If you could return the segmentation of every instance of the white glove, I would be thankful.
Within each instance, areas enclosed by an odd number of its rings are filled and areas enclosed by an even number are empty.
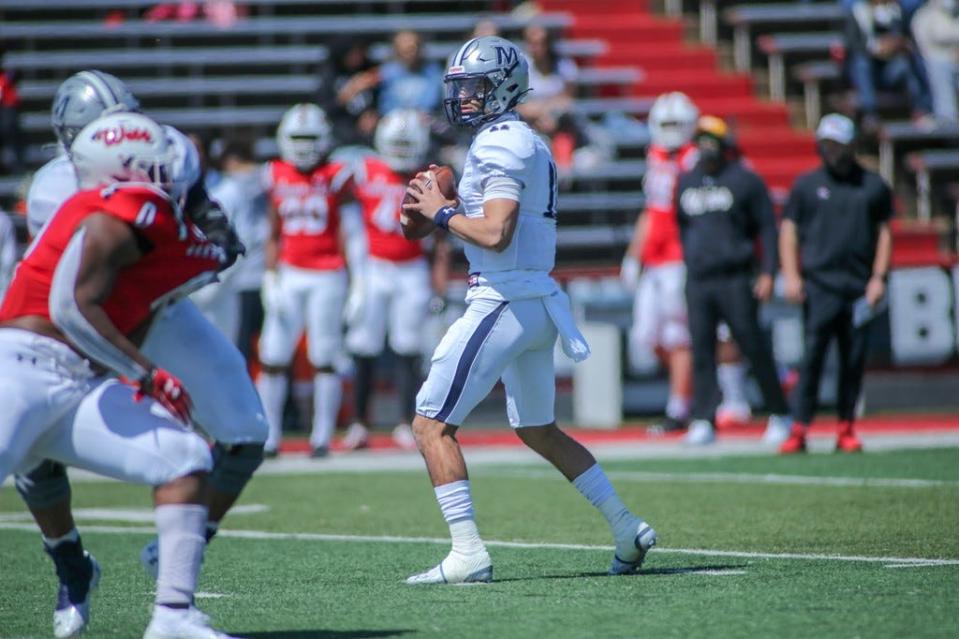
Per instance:
[[[357,276],[352,279],[350,285],[343,312],[343,317],[344,321],[348,326],[352,326],[357,323],[363,314],[366,302],[366,290],[364,278]]]
[[[267,270],[264,274],[261,289],[261,299],[265,312],[279,312],[282,307],[280,275],[276,270]]]
[[[641,270],[641,266],[637,259],[628,253],[623,259],[619,276],[621,282],[626,289],[632,292],[638,288],[639,281]]]

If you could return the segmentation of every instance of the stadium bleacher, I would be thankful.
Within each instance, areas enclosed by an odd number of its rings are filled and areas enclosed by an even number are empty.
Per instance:
[[[516,35],[530,16],[488,13],[488,2],[443,3],[436,0],[371,0],[358,3],[341,0],[239,0],[236,4],[248,13],[227,29],[199,20],[187,23],[143,20],[143,11],[157,4],[150,0],[0,0],[5,65],[21,72],[22,124],[27,140],[27,162],[35,167],[52,155],[48,108],[58,82],[79,69],[95,67],[121,75],[142,99],[148,113],[175,126],[215,136],[238,130],[254,134],[261,154],[273,151],[272,132],[284,107],[295,101],[313,99],[321,89],[318,69],[329,60],[328,43],[332,35],[353,34],[372,39],[371,58],[382,61],[390,55],[389,37],[395,30],[411,27],[428,37],[423,50],[429,59],[444,60],[479,18],[488,16],[508,35]],[[644,119],[657,93],[679,89],[691,95],[702,111],[728,118],[747,157],[767,180],[781,203],[796,174],[816,164],[812,135],[790,126],[794,115],[785,98],[802,94],[806,126],[813,126],[822,110],[825,91],[841,83],[841,70],[830,54],[843,45],[836,28],[843,17],[837,3],[754,2],[728,6],[712,1],[666,1],[667,17],[654,14],[646,0],[543,0],[537,21],[561,32],[560,52],[578,61],[576,114],[598,123],[613,116]],[[630,226],[641,205],[642,156],[648,139],[641,127],[624,127],[611,141],[615,157],[592,168],[569,172],[562,182],[566,195],[560,203],[571,230],[571,244],[595,242],[608,265],[629,239],[617,229]],[[891,123],[880,132],[880,163],[887,178],[895,178],[895,164],[904,153],[957,137],[949,128],[930,133],[908,124]],[[714,42],[730,38],[736,72],[722,72]],[[699,10],[699,43],[689,43],[681,12]],[[753,77],[765,61],[772,101],[760,100]],[[11,175],[0,179],[0,197],[11,198],[21,180]],[[914,173],[922,164],[913,158],[904,167]],[[930,167],[923,178],[937,179],[939,169]],[[109,12],[121,12],[122,19],[104,22]],[[571,252],[563,256],[593,260],[585,253]],[[608,226],[609,232],[596,232],[590,225]]]

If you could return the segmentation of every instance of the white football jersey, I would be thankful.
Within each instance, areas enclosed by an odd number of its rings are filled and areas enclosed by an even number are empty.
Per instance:
[[[479,275],[492,284],[518,277],[548,274],[554,268],[556,247],[557,170],[548,146],[531,128],[514,114],[508,114],[483,126],[475,136],[469,150],[458,189],[467,217],[482,217],[484,199],[493,199],[497,195],[485,196],[490,179],[505,176],[518,181],[520,185],[519,215],[511,243],[503,252],[497,252],[467,243],[465,247],[470,273]],[[504,292],[503,297],[515,297]]]
[[[46,222],[53,216],[63,203],[79,190],[76,172],[73,164],[65,154],[61,154],[48,162],[35,173],[27,197],[27,217],[28,229],[31,236],[36,237]]]

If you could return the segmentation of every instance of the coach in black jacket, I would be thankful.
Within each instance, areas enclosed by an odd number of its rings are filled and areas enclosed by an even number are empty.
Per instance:
[[[828,346],[834,336],[837,340],[839,357],[837,411],[840,423],[836,447],[841,452],[859,452],[861,445],[853,430],[856,403],[861,389],[869,329],[884,297],[892,247],[891,231],[888,223],[892,214],[892,193],[879,175],[863,168],[856,162],[852,147],[855,132],[852,120],[837,114],[823,116],[817,131],[817,146],[823,162],[822,166],[799,177],[794,185],[785,211],[780,240],[786,298],[803,306],[804,330],[804,352],[796,398],[793,433],[779,450],[785,454],[805,451],[805,431],[815,414],[821,373]]]
[[[778,442],[788,436],[791,424],[769,344],[758,323],[758,301],[767,301],[771,295],[777,264],[777,234],[771,200],[762,179],[736,159],[726,124],[717,117],[701,117],[696,139],[701,157],[695,168],[679,178],[677,186],[677,214],[687,273],[686,294],[693,353],[693,379],[694,393],[690,427],[686,441],[691,444],[709,444],[715,439],[713,422],[720,395],[716,377],[716,331],[720,320],[727,323],[737,344],[750,363],[763,395],[766,409],[772,412],[765,439]],[[762,259],[757,261],[755,246],[757,236],[762,241]]]

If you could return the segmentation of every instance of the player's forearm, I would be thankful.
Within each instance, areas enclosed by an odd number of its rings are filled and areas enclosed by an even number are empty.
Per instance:
[[[648,224],[648,215],[646,211],[642,211],[639,215],[636,222],[631,240],[627,250],[627,255],[638,259],[641,247],[645,237]]]
[[[103,300],[107,298],[112,288],[117,271],[108,267],[108,261],[95,262],[94,256],[83,253],[85,231],[81,231],[71,240],[59,262],[52,281],[49,302],[50,315],[54,324],[80,352],[108,368],[131,379],[137,380],[143,378],[152,366],[131,341],[124,336],[112,322],[102,307]],[[83,264],[85,255],[87,264]]]
[[[882,224],[879,229],[875,258],[873,263],[872,276],[884,279],[887,277],[890,269],[892,249],[892,236],[890,228],[888,224]]]
[[[782,222],[779,239],[779,249],[782,273],[789,278],[798,278],[800,275],[799,269],[798,248],[798,241],[795,224],[791,220],[787,219]]]
[[[473,218],[469,218],[463,215],[458,215],[450,220],[449,229],[453,234],[470,243],[485,249],[501,252],[510,244],[512,237],[512,231],[504,222],[497,220],[492,220],[484,216]]]

